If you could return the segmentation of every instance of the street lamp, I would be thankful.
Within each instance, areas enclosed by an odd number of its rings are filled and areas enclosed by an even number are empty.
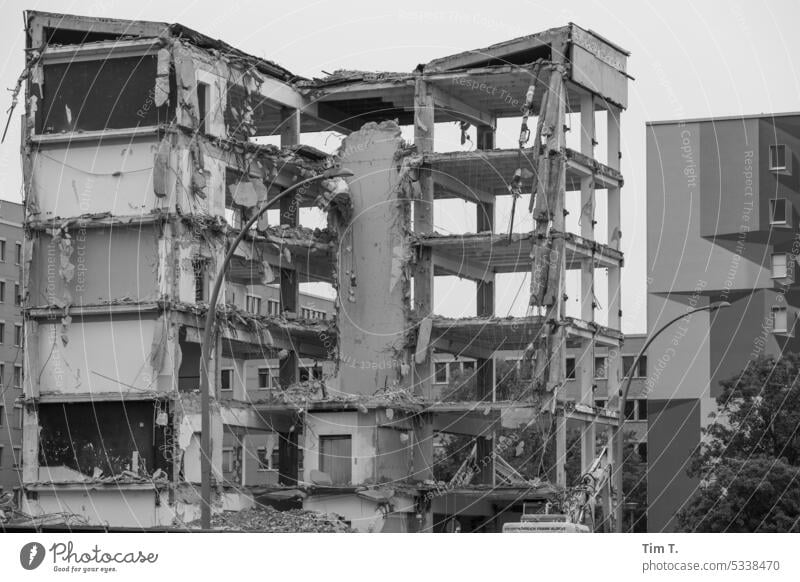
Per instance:
[[[623,502],[624,497],[623,490],[623,427],[625,419],[625,410],[634,370],[638,367],[639,361],[653,341],[667,328],[678,321],[692,314],[703,311],[713,312],[719,309],[729,307],[730,303],[726,301],[718,301],[705,306],[691,310],[674,318],[666,323],[653,334],[648,339],[637,355],[630,368],[623,378],[623,384],[620,394],[618,420],[614,436],[615,441],[614,446],[616,462],[614,484],[618,494],[618,500],[615,509],[616,532],[622,533]]]
[[[239,233],[228,249],[221,266],[217,273],[209,300],[209,306],[205,320],[203,337],[201,348],[200,388],[201,394],[201,527],[208,530],[211,526],[211,471],[210,394],[208,370],[211,355],[215,342],[217,302],[227,268],[238,246],[255,223],[268,209],[297,189],[318,180],[352,176],[354,172],[341,168],[331,168],[321,173],[294,184],[261,206],[240,229]]]

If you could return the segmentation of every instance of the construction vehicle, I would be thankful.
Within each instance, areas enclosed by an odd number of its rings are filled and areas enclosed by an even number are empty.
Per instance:
[[[604,514],[611,516],[611,465],[607,448],[604,448],[580,480],[578,485],[565,491],[560,503],[560,513],[549,513],[552,505],[548,503],[544,513],[528,513],[528,504],[523,505],[523,514],[520,521],[503,524],[503,533],[589,533],[596,530],[595,517],[598,498],[605,494]]]

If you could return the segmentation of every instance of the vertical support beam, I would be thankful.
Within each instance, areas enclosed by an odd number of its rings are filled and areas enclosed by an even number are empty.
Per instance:
[[[580,350],[580,364],[578,368],[579,402],[593,407],[594,401],[593,387],[595,374],[594,367],[594,340],[582,340]],[[593,175],[581,179],[581,200],[580,223],[581,236],[587,240],[595,241],[595,192]],[[580,104],[581,130],[581,153],[594,159],[595,133],[595,103],[592,93],[581,94]],[[588,322],[593,322],[595,318],[594,267],[593,259],[582,261],[580,278],[581,284],[581,319]],[[584,423],[581,432],[581,472],[586,473],[594,459],[596,446],[596,432],[594,422]]]
[[[297,314],[299,310],[299,279],[295,270],[289,269],[280,269],[280,296],[282,313],[289,312]],[[300,141],[300,111],[296,109],[283,107],[281,111],[281,147],[289,147],[299,145]],[[297,382],[299,374],[299,357],[295,351],[290,351],[286,357],[280,360],[279,367],[279,378],[281,386],[285,388]],[[300,209],[297,200],[293,195],[281,200],[279,204],[280,224],[293,227],[298,226]]]
[[[285,107],[281,109],[281,126],[280,141],[281,147],[288,147],[295,146],[300,144],[300,110]],[[289,197],[281,200],[279,203],[280,207],[280,225],[297,226],[299,219],[299,206],[294,197]]]
[[[558,486],[567,487],[567,480],[565,466],[567,451],[567,426],[566,417],[563,411],[558,411],[556,419],[555,437],[556,443],[556,477],[555,481]]]
[[[417,152],[421,154],[432,152],[434,141],[434,107],[433,88],[420,77],[416,77],[414,109],[414,139]],[[420,248],[414,275],[414,300],[416,313],[420,318],[430,316],[433,310],[434,272],[431,248]],[[429,167],[421,167],[419,171],[420,198],[414,202],[414,229],[416,233],[425,234],[433,232],[433,221],[434,185],[432,172]],[[415,364],[415,390],[417,394],[427,397],[432,397],[433,363],[431,350],[429,347],[424,362]]]
[[[588,240],[595,240],[594,215],[595,201],[594,181],[592,175],[581,179],[581,211],[580,218],[581,236]],[[590,94],[581,95],[581,153],[594,159],[595,129],[594,97]],[[585,321],[594,321],[594,266],[592,261],[584,261],[581,267],[581,318]]]
[[[608,166],[620,171],[621,145],[620,120],[621,109],[609,104],[607,114]],[[608,269],[608,327],[619,330],[621,326],[621,269],[619,265]],[[608,244],[611,248],[619,249],[621,240],[621,195],[620,188],[608,188],[608,227]],[[621,362],[620,347],[609,349],[607,360],[607,394],[609,403],[616,402],[619,409],[619,397]],[[614,489],[614,503],[615,529],[622,532],[623,502],[622,486],[623,476],[622,458],[612,458],[612,465]],[[622,457],[624,434],[619,430],[612,433],[614,449],[617,453],[616,457]],[[619,414],[625,414],[620,409]]]
[[[493,358],[488,359],[479,359],[476,363],[476,382],[477,396],[479,400],[496,401],[496,364]],[[494,440],[479,435],[476,440],[476,447],[479,472],[476,476],[476,482],[480,484],[494,484],[495,473],[494,462]],[[485,282],[479,281],[476,285],[476,315],[480,317],[489,317],[495,315],[495,303],[494,280]],[[490,203],[477,203],[476,208],[476,232],[494,232],[495,217],[494,215],[495,205]],[[494,149],[495,137],[493,127],[478,126],[477,131],[477,148],[482,149]]]
[[[617,265],[608,269],[608,327],[621,331],[621,267]],[[619,249],[621,236],[621,195],[620,188],[608,188],[608,243],[611,248]],[[620,116],[621,110],[615,106],[609,105],[607,126],[608,140],[608,165],[614,169],[620,170]],[[620,348],[609,350],[607,362],[608,368],[608,392],[609,400],[618,393],[620,382],[621,362]]]
[[[621,195],[620,188],[608,188],[608,243],[611,248],[619,249],[622,235],[621,228]],[[607,126],[608,140],[608,166],[616,170],[620,171],[620,108],[609,105]],[[609,268],[609,278],[608,301],[609,305],[608,326],[614,329],[621,329],[620,267]]]

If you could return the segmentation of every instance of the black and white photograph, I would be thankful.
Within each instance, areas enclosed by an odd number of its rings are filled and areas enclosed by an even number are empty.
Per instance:
[[[203,2],[0,0],[0,546],[0,578],[7,580],[94,579],[138,581],[173,576],[297,576],[335,581],[431,579],[798,580],[800,571],[794,535],[800,532],[800,4],[794,1],[719,0],[418,2]]]

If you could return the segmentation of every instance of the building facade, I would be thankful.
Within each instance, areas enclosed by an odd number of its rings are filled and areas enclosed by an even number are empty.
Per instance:
[[[258,499],[340,514],[359,531],[430,531],[464,515],[495,532],[528,501],[545,505],[566,482],[567,431],[579,430],[581,470],[590,468],[598,454],[597,431],[611,432],[621,371],[620,114],[627,105],[626,51],[574,24],[432,61],[407,74],[341,71],[323,79],[307,79],[180,25],[29,12],[23,163],[25,178],[25,379],[23,474],[27,512],[40,517],[72,515],[92,523],[142,526],[186,523],[199,512],[201,339],[213,280],[225,277],[211,362],[213,510],[244,508]],[[554,462],[540,480],[498,477],[494,430],[536,423],[550,428]],[[468,436],[472,443],[470,480],[438,485],[432,478],[434,438],[442,433]],[[219,273],[223,253],[255,208],[306,179],[341,165],[354,174],[347,180],[320,180],[281,200],[277,223],[265,214],[245,236],[228,271]],[[475,360],[475,391],[445,403],[434,391],[435,351]],[[435,314],[436,277],[455,275],[475,282],[476,316],[450,319]],[[524,318],[494,316],[496,276],[523,272],[531,274],[530,311]],[[527,196],[535,230],[510,236],[494,232],[496,196]],[[440,199],[459,198],[473,204],[479,232],[443,236],[434,231]],[[504,399],[498,390],[495,361],[515,352],[532,372],[525,393]],[[479,144],[475,151],[437,152],[436,127],[454,121]],[[522,117],[529,139],[513,149],[495,149],[495,128],[500,117]],[[328,283],[336,292],[332,317],[321,318],[321,308],[302,304],[300,289],[304,283]],[[304,134],[332,131],[346,136],[335,156],[302,144]],[[596,270],[608,271],[607,326],[596,322],[594,292]],[[566,316],[566,271],[581,272],[580,318]],[[595,353],[606,353],[606,407],[595,406]],[[580,191],[581,233],[566,231],[566,193]],[[566,147],[567,109],[580,117],[580,152]],[[321,209],[328,228],[304,228],[300,209]],[[576,349],[575,399],[567,398],[567,349]],[[596,196],[607,196],[605,224],[595,222]],[[595,117],[606,117],[606,144],[596,144]],[[609,489],[599,492],[605,518],[615,502]],[[608,164],[595,160],[595,147],[606,148]],[[402,139],[403,126],[412,130],[414,145]],[[281,147],[264,145],[260,138],[276,137]],[[601,467],[613,465],[607,449]]]
[[[0,487],[5,492],[17,491],[21,485],[22,457],[22,386],[23,354],[22,321],[20,303],[20,285],[23,233],[22,229],[23,209],[21,204],[3,200],[0,203],[0,392],[2,396],[0,400]]]
[[[797,222],[800,187],[797,158],[800,146],[800,113],[658,122],[647,123],[648,330],[652,333],[672,318],[715,301],[728,301],[731,306],[713,313],[701,312],[684,319],[659,336],[649,350],[650,369],[646,382],[649,427],[648,448],[649,531],[671,531],[676,514],[699,485],[685,474],[689,460],[716,405],[714,399],[720,393],[722,381],[734,378],[757,357],[798,350],[796,323],[800,296],[795,278],[798,251]]]

